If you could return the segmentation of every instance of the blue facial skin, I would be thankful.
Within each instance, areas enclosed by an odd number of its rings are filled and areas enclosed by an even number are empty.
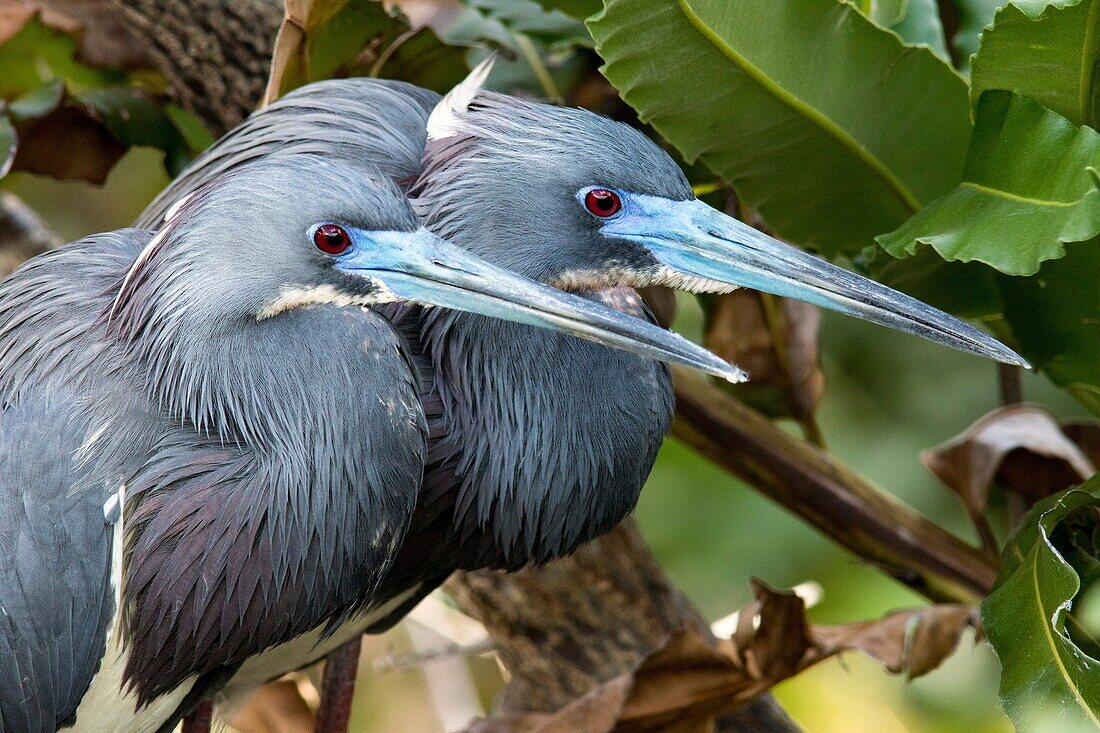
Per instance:
[[[1029,366],[1021,357],[985,333],[929,305],[783,243],[695,199],[680,201],[608,188],[620,197],[621,209],[610,216],[599,218],[601,235],[641,245],[655,260],[680,275],[712,282],[713,288],[700,281],[705,290],[719,290],[721,285],[736,285],[795,299],[913,334],[974,354],[1010,364]],[[599,185],[580,189],[575,195],[583,207],[586,194]]]
[[[392,295],[382,299],[414,301],[423,305],[445,307],[559,331],[653,359],[688,366],[731,381],[744,381],[747,377],[743,372],[701,347],[663,328],[618,312],[601,304],[546,286],[490,264],[423,229],[415,231],[369,231],[346,226],[353,246],[333,258],[333,268],[349,275],[366,278]],[[308,232],[311,242],[316,227]]]

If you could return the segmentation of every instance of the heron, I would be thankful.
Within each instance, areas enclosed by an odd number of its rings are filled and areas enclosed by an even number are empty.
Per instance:
[[[155,227],[168,202],[244,162],[285,150],[308,151],[331,159],[372,161],[403,188],[427,228],[492,263],[650,321],[652,317],[633,288],[660,285],[696,292],[722,292],[747,287],[808,302],[1010,364],[1025,364],[1017,354],[976,328],[912,298],[779,241],[699,201],[673,158],[638,130],[588,111],[531,102],[484,89],[489,60],[444,97],[403,82],[373,79],[328,80],[304,86],[254,114],[197,158],[142,215],[141,225]],[[395,623],[456,569],[513,569],[559,557],[612,528],[633,509],[671,422],[673,400],[670,375],[665,366],[593,344],[471,314],[399,303],[382,309],[405,337],[421,370],[420,394],[429,420],[429,458],[416,509],[407,534],[370,607],[328,637],[307,636],[247,661],[222,691],[235,699],[269,678],[317,660],[363,632],[381,632]]]
[[[0,700],[0,732],[27,733],[56,730],[141,732],[168,729],[209,688],[252,655],[316,629],[338,628],[369,604],[411,521],[426,461],[426,423],[411,353],[390,322],[368,306],[398,300],[504,317],[740,379],[737,368],[670,332],[491,265],[425,231],[395,184],[375,168],[312,155],[271,155],[211,180],[174,206],[159,232],[129,229],[94,235],[31,260],[0,284]]]

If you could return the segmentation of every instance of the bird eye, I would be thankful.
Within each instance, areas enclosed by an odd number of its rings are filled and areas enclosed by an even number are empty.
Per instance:
[[[596,188],[587,193],[584,200],[585,206],[590,213],[600,218],[612,216],[620,210],[622,205],[619,196],[612,191],[601,188]]]
[[[323,224],[314,231],[313,238],[315,246],[324,253],[333,256],[340,255],[350,248],[352,243],[350,236],[344,228],[334,224]]]

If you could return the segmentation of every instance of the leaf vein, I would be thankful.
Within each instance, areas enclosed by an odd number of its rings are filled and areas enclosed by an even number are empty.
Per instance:
[[[678,0],[678,4],[685,17],[712,45],[779,101],[811,121],[862,160],[878,178],[884,181],[890,191],[913,213],[921,208],[921,202],[889,168],[875,155],[824,113],[784,90],[763,72],[725,42],[695,11],[690,5],[690,0]]]

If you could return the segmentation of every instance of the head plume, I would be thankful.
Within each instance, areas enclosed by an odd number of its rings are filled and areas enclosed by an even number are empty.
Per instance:
[[[453,88],[434,108],[427,121],[427,136],[429,141],[444,139],[458,134],[461,129],[461,118],[468,110],[475,97],[482,91],[485,82],[495,63],[495,55],[490,55],[474,67],[464,80]]]

